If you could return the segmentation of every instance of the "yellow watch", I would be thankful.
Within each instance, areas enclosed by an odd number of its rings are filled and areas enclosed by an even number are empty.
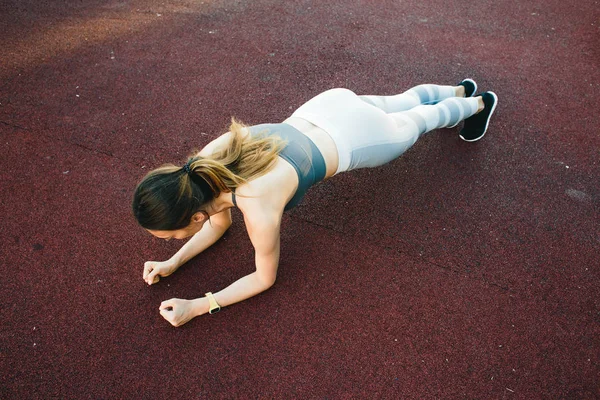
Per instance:
[[[204,295],[208,298],[209,302],[209,313],[212,314],[219,312],[221,309],[221,307],[217,302],[212,292],[209,292]]]

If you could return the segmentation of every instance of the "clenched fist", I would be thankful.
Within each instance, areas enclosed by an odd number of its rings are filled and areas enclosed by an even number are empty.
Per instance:
[[[144,265],[143,279],[150,285],[158,282],[161,277],[166,277],[172,274],[177,268],[174,262],[168,261],[159,262],[155,261],[147,261]]]

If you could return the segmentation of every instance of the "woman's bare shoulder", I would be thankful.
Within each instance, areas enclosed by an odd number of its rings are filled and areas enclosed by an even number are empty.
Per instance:
[[[231,139],[231,131],[221,135],[207,144],[207,145],[200,150],[197,156],[203,157],[207,157],[216,152],[223,149],[227,146]]]
[[[211,155],[226,148],[229,144],[231,140],[232,134],[231,132],[226,132],[210,142],[196,155],[202,157],[207,157]],[[243,129],[241,134],[245,137],[249,133],[247,129]]]
[[[262,226],[271,226],[280,222],[283,212],[284,205],[279,202],[267,194],[260,188],[253,187],[252,183],[240,188],[242,190],[236,192],[236,196],[238,209],[242,212],[247,228]]]
[[[236,191],[236,198],[238,205],[243,214],[252,217],[259,216],[259,218],[265,218],[266,214],[280,218],[287,203],[297,187],[297,174],[294,168],[289,164],[283,160],[279,159],[273,169],[266,173],[240,186]]]

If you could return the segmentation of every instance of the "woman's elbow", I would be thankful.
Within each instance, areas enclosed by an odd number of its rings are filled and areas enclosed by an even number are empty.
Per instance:
[[[276,279],[276,275],[272,274],[273,275],[269,274],[270,275],[258,275],[258,279],[261,286],[264,290],[266,290],[272,287],[275,283]]]

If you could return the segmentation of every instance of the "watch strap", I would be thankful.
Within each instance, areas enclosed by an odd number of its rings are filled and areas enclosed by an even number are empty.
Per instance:
[[[204,295],[208,298],[209,302],[209,313],[212,314],[219,312],[221,309],[221,307],[217,302],[212,292],[209,292]]]

